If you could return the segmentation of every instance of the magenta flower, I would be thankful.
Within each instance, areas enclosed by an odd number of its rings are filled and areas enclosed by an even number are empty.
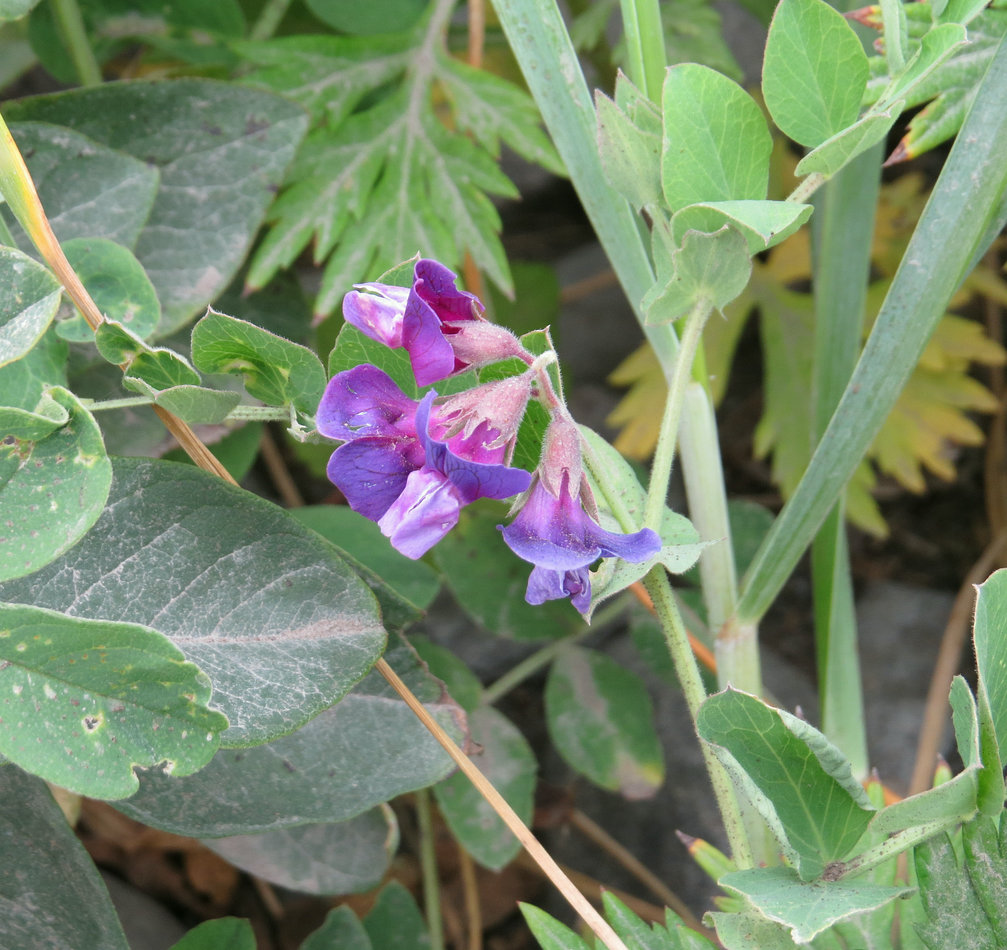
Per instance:
[[[460,432],[448,439],[438,438],[431,417],[436,392],[430,391],[419,404],[405,395],[385,373],[369,363],[333,376],[322,398],[317,416],[318,432],[345,441],[331,456],[327,469],[328,478],[343,492],[352,508],[377,523],[396,549],[414,559],[423,555],[457,523],[460,509],[480,497],[504,499],[525,491],[532,480],[528,472],[501,464],[506,447],[479,440],[480,433],[494,443],[500,432],[483,421],[470,433]]]
[[[415,264],[413,285],[410,289],[375,283],[360,285],[344,297],[343,312],[345,320],[370,337],[392,348],[403,347],[407,350],[418,386],[425,386],[467,369],[514,356],[526,356],[524,349],[511,332],[482,318],[484,307],[474,294],[456,289],[456,274],[434,260],[421,259]]]

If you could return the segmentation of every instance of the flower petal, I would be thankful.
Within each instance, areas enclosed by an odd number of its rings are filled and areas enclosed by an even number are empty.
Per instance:
[[[360,284],[345,296],[343,302],[343,314],[346,321],[371,338],[393,348],[402,346],[402,331],[403,315],[410,289],[377,283]]]
[[[384,372],[371,364],[363,364],[337,374],[330,380],[322,397],[316,417],[317,429],[322,435],[345,441],[367,436],[415,437],[415,416],[417,403],[405,395],[392,379]]]
[[[439,472],[423,467],[409,475],[404,489],[378,522],[380,528],[399,552],[413,559],[419,558],[444,537],[457,522],[462,503],[449,480]]]
[[[333,453],[327,467],[327,477],[345,496],[351,508],[373,521],[378,521],[402,493],[406,486],[408,476],[422,464],[422,451],[416,441],[378,437],[365,437],[343,444]]]
[[[425,386],[446,378],[463,366],[456,359],[452,347],[443,333],[441,320],[431,305],[424,301],[414,289],[410,294],[404,313],[401,336],[402,344],[408,351],[413,371],[418,385]]]
[[[529,576],[525,598],[529,604],[539,605],[548,600],[564,599],[570,596],[573,606],[582,614],[586,612],[590,604],[591,588],[589,573],[587,567],[565,571],[553,570],[536,566]]]
[[[419,259],[414,270],[414,289],[421,299],[428,303],[441,321],[475,320],[483,309],[482,304],[474,294],[457,289],[455,274],[445,266],[432,259]]]

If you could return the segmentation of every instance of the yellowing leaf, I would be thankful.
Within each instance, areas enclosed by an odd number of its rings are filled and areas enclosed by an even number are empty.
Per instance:
[[[615,448],[628,458],[643,461],[650,457],[656,446],[667,385],[660,365],[650,345],[645,343],[622,361],[609,377],[609,383],[630,389],[605,420],[607,425],[621,430],[613,443]]]

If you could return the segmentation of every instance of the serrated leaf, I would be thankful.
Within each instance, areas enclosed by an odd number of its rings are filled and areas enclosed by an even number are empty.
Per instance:
[[[151,773],[142,774],[140,791],[130,799],[116,803],[116,807],[131,817],[164,830],[195,837],[219,837],[258,833],[305,824],[348,820],[398,795],[430,785],[446,776],[454,766],[445,752],[378,672],[371,672],[344,698],[289,735],[254,748],[221,750],[202,771],[182,779]],[[399,645],[385,657],[439,723],[456,741],[464,737],[454,704],[442,697],[442,686],[421,668],[412,650]]]
[[[473,758],[477,766],[526,824],[531,823],[537,764],[532,748],[513,724],[493,708],[483,706],[469,713],[468,724],[477,753]],[[521,844],[464,774],[458,772],[434,786],[434,794],[441,813],[456,839],[477,862],[497,872],[510,862],[521,849]]]
[[[62,290],[58,282],[48,269],[14,248],[0,247],[0,367],[22,358],[35,346],[52,321],[58,308]]]
[[[121,150],[160,171],[160,184],[152,210],[141,219],[143,229],[132,241],[106,233],[102,235],[132,248],[156,288],[163,310],[158,332],[162,336],[186,324],[226,287],[242,262],[308,123],[299,107],[276,96],[231,84],[199,79],[178,79],[158,82],[138,81],[115,83],[21,100],[6,106],[8,120],[30,119],[65,125],[113,149]],[[97,200],[91,190],[88,201]]]
[[[659,277],[658,283],[644,298],[641,304],[649,325],[669,323],[688,313],[694,307],[701,304],[720,309],[739,295],[748,283],[752,268],[747,239],[738,231],[725,225],[713,234],[693,230],[684,232],[681,246],[671,251],[671,275],[663,280]]]
[[[100,516],[110,489],[112,470],[96,421],[71,393],[63,388],[53,387],[33,413],[0,410],[0,422],[5,430],[0,433],[0,495],[4,516],[0,546],[0,581],[15,578],[34,572],[76,544]],[[60,423],[50,429],[51,421]]]
[[[106,799],[126,798],[139,787],[134,768],[150,768],[164,763],[165,771],[187,776],[211,760],[228,720],[209,708],[210,680],[165,637],[149,627],[96,620],[82,620],[40,608],[21,605],[0,605],[0,686],[3,696],[0,723],[0,753],[26,770],[75,793]]]
[[[369,913],[363,918],[363,924],[373,947],[383,950],[429,950],[430,940],[426,925],[413,897],[402,884],[393,881],[383,888]]]
[[[563,651],[551,667],[545,690],[546,719],[551,737],[561,755],[568,764],[600,787],[619,792],[629,800],[652,797],[664,780],[663,752],[654,727],[652,705],[645,686],[639,678],[601,653],[575,647]]]
[[[265,741],[293,730],[340,698],[371,667],[384,645],[385,636],[372,595],[329,545],[272,505],[191,466],[137,459],[118,459],[106,510],[90,533],[59,560],[24,581],[12,581],[0,587],[0,599],[69,612],[74,616],[146,624],[163,632],[213,679],[215,704],[231,722],[221,744],[234,747]]]
[[[248,920],[232,917],[224,917],[203,922],[192,929],[180,940],[172,946],[171,950],[229,950],[256,950],[256,937],[251,924]]]
[[[761,915],[788,928],[794,941],[799,944],[806,944],[837,923],[854,916],[876,910],[896,899],[912,893],[912,888],[882,886],[860,881],[804,882],[792,868],[776,867],[731,872],[721,877],[718,883],[725,889],[747,899]]]
[[[868,63],[861,41],[841,14],[823,0],[782,0],[773,16],[766,43],[762,87],[767,107],[777,126],[792,139],[810,148],[818,146],[856,121],[868,78]]]
[[[873,807],[854,778],[848,761],[823,735],[806,723],[747,694],[731,689],[706,699],[697,718],[697,730],[727,766],[744,771],[763,796],[763,801],[753,802],[777,833],[781,830],[786,837],[779,843],[789,850],[802,881],[816,877],[828,863],[844,858],[858,841],[873,816]]]
[[[129,249],[112,241],[101,238],[77,238],[63,242],[62,247],[68,261],[101,312],[108,319],[121,324],[142,340],[153,332],[160,320],[160,304],[155,290],[142,266]],[[62,338],[72,342],[91,342],[94,332],[75,308],[70,318],[57,323],[56,331]]]
[[[6,103],[4,109],[12,134],[22,153],[56,237],[61,242],[90,237],[108,239],[132,249],[153,207],[160,180],[158,169],[139,159],[61,125],[30,121],[13,122],[18,104]],[[34,254],[34,246],[15,221],[8,208],[0,208],[20,248]]]
[[[307,414],[314,414],[326,384],[325,372],[317,356],[310,350],[248,322],[217,312],[211,308],[192,330],[192,359],[196,367],[205,374],[228,373],[241,376],[250,395],[272,406],[290,405]]]
[[[13,765],[0,767],[0,887],[4,944],[12,950],[36,950],[43,947],[100,947],[104,950],[130,950],[100,875],[44,783]]]
[[[344,822],[302,825],[251,835],[204,839],[204,844],[235,866],[257,877],[297,892],[317,895],[348,894],[369,890],[379,884],[398,846],[398,827],[392,810],[386,806],[372,809]]]
[[[682,64],[668,69],[663,89],[663,109],[662,178],[665,201],[672,212],[697,202],[760,199],[766,198],[772,141],[761,111],[752,98],[730,79],[710,69],[694,64]]]

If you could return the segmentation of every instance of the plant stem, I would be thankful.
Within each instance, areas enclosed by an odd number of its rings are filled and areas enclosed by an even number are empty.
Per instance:
[[[290,407],[282,407],[238,405],[225,417],[230,421],[263,421],[290,422]]]
[[[666,55],[660,10],[657,0],[621,0],[621,8],[627,54],[629,77],[652,102],[660,104],[666,64]]]
[[[267,0],[249,34],[249,39],[255,41],[264,41],[272,37],[289,8],[291,0]]]
[[[626,608],[626,597],[616,597],[613,601],[595,612],[592,618],[592,626],[585,625],[583,629],[572,635],[552,642],[532,653],[517,664],[484,689],[481,700],[484,705],[492,705],[527,679],[549,664],[571,644],[583,639],[587,635],[622,615]]]
[[[889,76],[893,77],[902,70],[905,65],[906,50],[904,45],[905,41],[906,21],[900,0],[879,0],[882,17],[885,54]]]
[[[800,203],[806,203],[817,190],[828,180],[824,174],[819,172],[814,172],[810,174],[799,183],[785,200],[789,202]]]
[[[384,677],[443,748],[519,840],[529,854],[608,950],[627,950],[626,946],[610,926],[572,883],[556,862],[526,826],[512,808],[469,758],[446,733],[390,666],[384,658],[379,658],[374,668]]]
[[[695,723],[699,709],[706,696],[699,669],[689,644],[687,632],[681,619],[664,566],[658,565],[646,575],[643,582],[651,598],[656,615],[660,623],[693,723]],[[753,857],[746,830],[743,815],[730,778],[708,745],[700,739],[700,746],[725,827],[733,857],[739,868],[753,867]]]
[[[963,820],[960,815],[955,817],[937,819],[893,833],[883,841],[849,860],[828,865],[822,875],[823,879],[829,881],[836,881],[848,876],[858,874],[874,868],[911,847],[918,845],[937,834],[955,827]]]
[[[419,834],[419,845],[424,904],[427,926],[430,937],[430,950],[444,950],[445,946],[442,915],[440,908],[440,889],[436,854],[434,825],[429,790],[425,788],[415,792],[415,803]]]
[[[660,533],[662,518],[666,502],[686,388],[692,377],[692,364],[698,348],[703,328],[714,307],[705,299],[699,299],[686,317],[677,360],[668,391],[656,450],[652,465],[645,509],[644,525]]]
[[[89,42],[80,9],[76,0],[53,0],[52,9],[61,37],[66,45],[81,85],[86,87],[100,85],[103,81],[100,67]]]
[[[81,404],[91,412],[96,412],[152,405],[154,400],[146,395],[106,400],[100,400],[80,399]]]

